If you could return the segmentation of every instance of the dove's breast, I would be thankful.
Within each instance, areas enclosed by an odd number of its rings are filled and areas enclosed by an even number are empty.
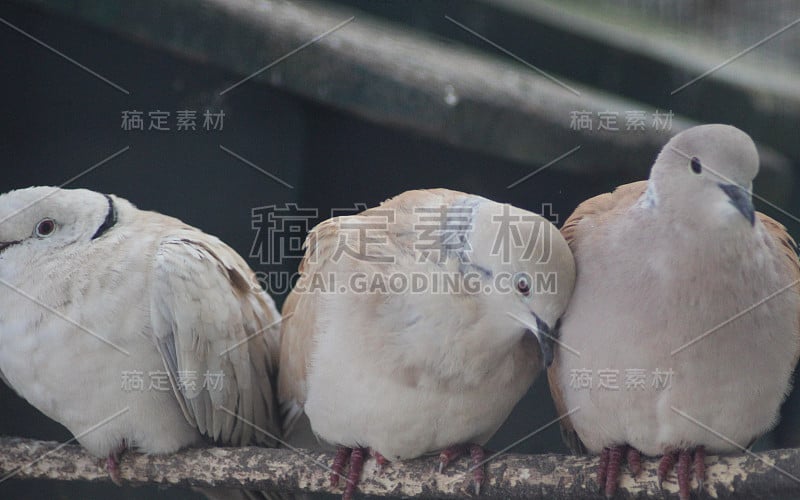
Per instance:
[[[406,366],[375,344],[375,338],[376,319],[355,307],[346,314],[325,314],[319,324],[308,376],[308,392],[305,408],[314,432],[327,442],[350,447],[365,446],[372,448],[391,460],[413,458],[458,444],[469,443],[484,444],[500,426],[531,384],[540,365],[536,359],[537,347],[527,338],[507,356],[481,373],[480,377],[454,370],[450,379],[442,379],[436,368],[428,372]],[[440,343],[437,337],[446,338],[451,325],[441,317],[422,316],[413,318],[415,328],[427,328],[433,343]],[[459,349],[457,345],[447,344],[446,349]]]
[[[413,458],[461,443],[484,444],[498,429],[532,381],[533,376],[520,376],[512,384],[503,386],[490,376],[482,386],[458,391],[436,386],[428,381],[415,385],[410,384],[404,374],[374,371],[367,373],[355,368],[353,363],[345,361],[340,363],[317,363],[310,373],[310,388],[305,410],[312,422],[314,432],[325,441],[351,447],[369,446],[391,460]],[[511,368],[503,366],[500,371],[508,372]]]
[[[780,257],[753,259],[741,257],[758,253],[750,247],[762,244],[755,239],[720,242],[719,246],[708,246],[708,240],[698,239],[696,249],[688,237],[684,245],[671,233],[667,235],[646,234],[651,243],[646,253],[629,251],[624,245],[609,245],[589,259],[576,252],[580,278],[562,323],[560,341],[580,353],[580,357],[561,350],[558,378],[566,382],[562,391],[567,410],[580,408],[569,417],[588,450],[598,453],[603,447],[628,444],[649,455],[659,455],[674,447],[704,445],[712,452],[729,452],[747,444],[773,426],[793,367],[796,340],[798,301],[796,293],[786,288],[793,280],[776,263]],[[714,273],[713,269],[725,269],[726,273]],[[662,238],[673,239],[668,246]]]

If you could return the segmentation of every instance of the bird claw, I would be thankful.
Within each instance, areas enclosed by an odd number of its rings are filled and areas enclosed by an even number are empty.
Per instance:
[[[329,476],[330,487],[334,488],[339,485],[339,480],[343,475],[345,466],[349,460],[352,450],[351,448],[345,447],[338,447],[336,456],[335,457],[331,469],[331,473]]]
[[[677,459],[677,453],[673,452],[670,452],[664,455],[663,455],[659,463],[657,474],[659,489],[663,491],[663,483],[674,464]]]
[[[485,463],[485,451],[480,445],[474,444],[470,446],[470,454],[472,461],[472,469],[476,496],[480,494],[482,484],[485,478],[484,461]]]
[[[629,446],[627,449],[626,458],[627,463],[633,477],[635,478],[642,473],[641,454],[637,449]]]
[[[626,460],[629,468],[634,478],[640,474],[642,469],[640,452],[636,449],[627,445],[622,445],[609,448],[604,448],[601,452],[597,475],[600,493],[604,493],[607,499],[613,498],[617,489],[622,462]]]
[[[105,467],[107,471],[112,482],[118,486],[122,486],[121,473],[120,474],[119,460],[116,454],[112,453],[106,458]]]
[[[439,456],[439,465],[438,470],[441,474],[445,467],[460,456],[469,451],[472,463],[470,470],[473,474],[473,485],[476,495],[480,495],[480,493],[485,477],[484,463],[485,459],[485,451],[480,445],[474,444],[469,444],[465,445],[455,445],[447,448],[442,451]]]
[[[616,492],[621,465],[626,445],[611,447],[609,454],[609,459],[607,468],[606,481],[604,490],[606,499],[614,498],[613,497]]]
[[[607,475],[608,469],[608,465],[610,453],[610,449],[606,447],[602,449],[599,460],[598,470],[597,471],[597,480],[599,487],[598,493],[602,493],[604,491]]]
[[[389,463],[389,460],[385,458],[382,454],[370,448],[370,455],[374,458],[376,462],[378,467],[377,474],[382,475],[384,471],[385,466]]]
[[[690,469],[691,455],[688,450],[681,450],[679,453],[678,462],[676,471],[679,488],[679,498],[682,500],[689,500],[690,496],[690,483],[691,479],[690,474],[691,474]]]
[[[105,468],[112,482],[118,486],[122,486],[123,485],[121,477],[120,464],[120,458],[127,446],[123,440],[123,444],[119,446],[116,450],[110,452],[105,461]]]
[[[445,449],[440,452],[439,457],[439,466],[438,471],[440,474],[443,472],[444,468],[457,458],[464,454],[467,449],[467,445],[455,445]]]
[[[692,469],[698,484],[697,492],[702,491],[704,485],[705,473],[705,449],[702,445],[692,451],[685,449],[675,452],[671,452],[664,455],[659,463],[658,476],[659,488],[663,489],[662,484],[666,477],[677,461],[676,473],[679,490],[679,498],[682,500],[689,500],[691,488],[690,488]]]
[[[338,486],[340,477],[344,476],[344,469],[349,461],[350,466],[346,478],[345,489],[342,496],[342,500],[351,500],[359,483],[363,467],[364,457],[368,453],[368,449],[359,447],[354,448],[344,447],[337,447],[337,453],[331,468],[331,473],[329,477],[330,485],[333,489]]]
[[[699,494],[704,488],[705,470],[705,448],[702,446],[700,446],[695,449],[694,456],[694,474],[698,484],[697,490]]]
[[[357,486],[360,481],[362,471],[365,452],[367,452],[367,448],[353,448],[350,457],[350,466],[347,477],[347,481],[342,499],[345,500],[351,500],[355,492]]]

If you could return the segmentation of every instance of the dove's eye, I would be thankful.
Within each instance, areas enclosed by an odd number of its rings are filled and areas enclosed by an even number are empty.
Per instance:
[[[692,171],[696,174],[700,174],[702,171],[702,166],[700,160],[696,157],[692,157],[690,163],[690,167]]]
[[[46,237],[51,235],[55,230],[56,226],[54,221],[49,218],[45,218],[40,221],[35,228],[35,232],[36,236],[41,237]]]
[[[522,274],[518,274],[515,278],[515,285],[518,292],[525,296],[529,296],[531,291],[530,287],[531,283],[529,276]]]

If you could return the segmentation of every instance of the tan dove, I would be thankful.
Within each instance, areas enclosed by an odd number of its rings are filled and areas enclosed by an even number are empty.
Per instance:
[[[800,306],[798,287],[800,272],[795,243],[781,224],[754,210],[751,199],[752,182],[758,172],[759,160],[755,145],[747,134],[731,126],[714,124],[691,128],[673,137],[658,155],[648,181],[625,185],[580,204],[561,230],[575,256],[578,280],[560,328],[560,342],[580,355],[558,348],[548,376],[559,413],[574,412],[562,421],[564,437],[573,450],[600,454],[599,484],[609,498],[615,493],[621,462],[625,456],[634,475],[640,471],[640,454],[662,457],[658,472],[661,483],[675,462],[681,499],[689,499],[691,468],[702,489],[705,452],[722,453],[741,450],[775,425],[779,407],[789,388],[789,380],[797,361]]]
[[[277,403],[273,389],[279,345],[279,315],[271,298],[261,288],[245,261],[220,240],[171,217],[138,209],[124,199],[83,189],[72,190],[36,186],[0,195],[0,371],[7,384],[43,413],[67,427],[90,453],[107,458],[107,467],[113,479],[119,482],[118,455],[128,447],[147,453],[167,453],[201,442],[202,435],[223,444],[271,443],[271,438],[257,429],[279,434]]]
[[[473,459],[475,488],[479,491],[483,475],[484,444],[496,431],[542,369],[541,353],[548,365],[553,351],[548,336],[566,305],[574,280],[574,262],[566,243],[552,224],[536,214],[473,195],[442,189],[408,191],[358,215],[327,220],[314,228],[307,238],[300,279],[284,305],[279,392],[286,434],[291,437],[307,414],[313,432],[324,441],[340,447],[330,476],[334,487],[349,458],[350,465],[344,497],[351,497],[358,482],[365,453],[371,452],[380,463],[440,452],[440,468],[465,451]]]

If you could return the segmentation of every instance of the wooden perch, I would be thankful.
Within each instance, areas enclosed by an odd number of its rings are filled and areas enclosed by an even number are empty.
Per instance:
[[[124,484],[194,487],[227,487],[290,492],[330,492],[327,466],[334,459],[331,453],[248,447],[190,449],[166,457],[126,452],[121,463],[121,474]],[[480,498],[572,499],[600,498],[595,480],[596,458],[543,455],[504,454],[487,463],[487,479]],[[798,497],[800,485],[800,449],[770,451],[749,455],[706,457],[708,467],[704,491],[713,498]],[[12,474],[19,479],[41,479],[99,481],[110,481],[101,461],[85,452],[80,446],[7,437],[0,439],[0,478]],[[374,460],[366,461],[360,492],[368,495],[422,498],[461,498],[471,496],[467,460],[459,460],[440,475],[436,470],[437,460],[430,458],[391,463],[380,473]],[[656,482],[657,461],[644,460],[642,475],[635,480],[624,470],[617,499],[663,496]],[[674,473],[663,486],[669,497],[678,498]]]

